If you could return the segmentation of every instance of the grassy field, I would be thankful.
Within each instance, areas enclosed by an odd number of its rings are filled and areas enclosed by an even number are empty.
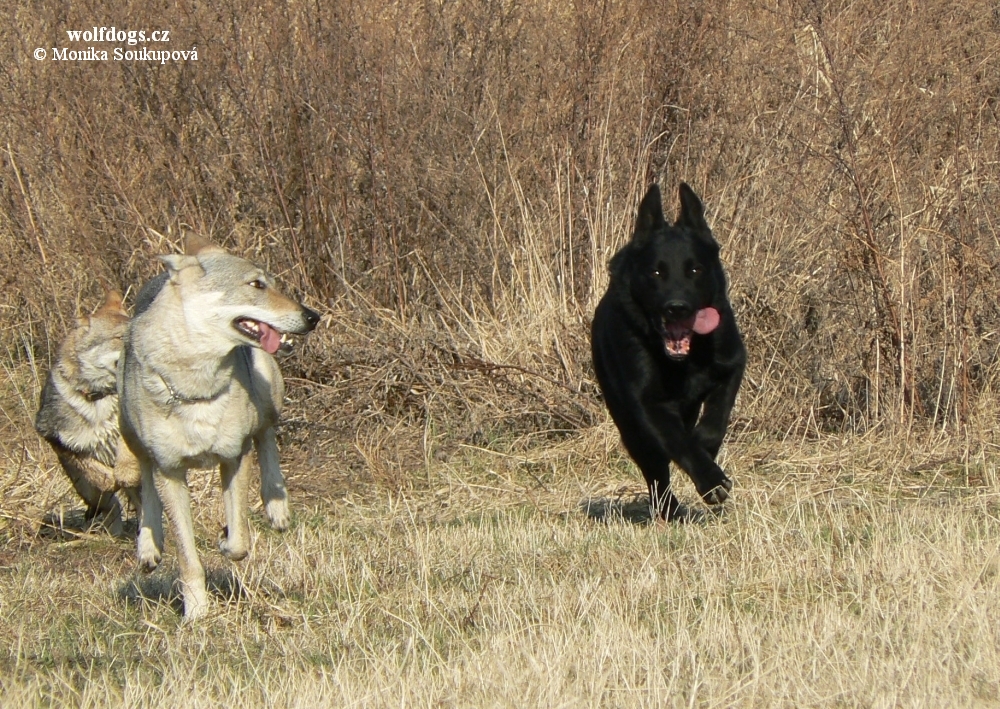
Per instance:
[[[979,706],[1000,703],[999,500],[990,450],[964,458],[951,441],[909,441],[888,452],[876,439],[831,439],[782,447],[747,440],[731,443],[726,467],[737,477],[737,494],[722,515],[708,514],[702,523],[665,527],[644,520],[636,475],[619,455],[614,429],[604,424],[583,438],[520,455],[468,449],[422,472],[419,486],[395,493],[364,483],[344,490],[325,470],[289,465],[296,519],[287,534],[272,533],[259,513],[254,516],[252,555],[242,564],[227,563],[213,548],[222,516],[216,486],[206,473],[195,481],[203,551],[214,596],[212,617],[194,627],[181,624],[172,563],[148,577],[136,572],[133,544],[98,534],[48,531],[3,553],[0,569],[0,634],[7,639],[0,661],[4,705],[118,706]],[[77,507],[56,472],[50,470],[42,491],[53,509]],[[305,495],[301,488],[323,489],[330,493]]]
[[[0,319],[0,706],[1000,706],[1000,481],[997,474],[1000,373],[1000,10],[994,0],[906,2],[517,2],[513,0],[178,3],[162,9],[127,0],[110,17],[102,2],[8,2],[0,13]],[[192,627],[181,622],[171,541],[163,567],[149,577],[136,571],[132,542],[85,529],[81,506],[32,423],[41,384],[64,332],[112,286],[133,295],[190,228],[271,269],[285,290],[323,314],[322,325],[282,362],[289,394],[279,438],[295,516],[284,535],[268,530],[255,500],[251,557],[233,565],[215,551],[223,514],[214,475],[193,475],[198,540],[214,591],[211,617]],[[672,215],[680,179],[702,196],[730,277],[731,297],[750,352],[747,374],[722,456],[736,487],[732,501],[688,525],[651,524],[639,474],[625,456],[593,380],[587,332],[611,255],[628,239],[637,203],[650,180],[660,182]],[[65,31],[96,26],[171,30],[171,50],[198,49],[197,62],[53,62],[53,48],[74,48]],[[692,485],[679,473],[678,496],[699,510]]]

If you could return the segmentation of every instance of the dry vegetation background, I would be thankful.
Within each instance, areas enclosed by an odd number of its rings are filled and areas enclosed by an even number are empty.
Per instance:
[[[19,703],[273,705],[474,705],[993,704],[1000,703],[996,435],[1000,315],[994,282],[1000,262],[1000,4],[981,2],[515,2],[510,0],[169,3],[122,2],[110,13],[98,2],[10,2],[0,12],[0,332],[3,414],[0,424],[0,580],[3,636],[16,639],[0,658],[0,686]],[[44,371],[76,313],[94,308],[105,285],[131,289],[158,270],[154,255],[176,250],[182,229],[190,227],[271,268],[289,291],[324,314],[323,326],[283,365],[291,397],[281,441],[300,524],[284,538],[259,530],[253,560],[222,575],[234,598],[206,630],[182,629],[152,580],[119,587],[132,574],[130,545],[87,535],[39,537],[42,516],[77,504],[31,424]],[[739,487],[729,514],[689,530],[594,524],[576,509],[582,495],[610,499],[643,489],[596,394],[587,333],[611,255],[628,238],[637,202],[651,179],[662,183],[672,212],[676,182],[686,180],[702,195],[722,250],[751,359],[725,456]],[[34,47],[71,47],[64,30],[111,26],[171,30],[170,50],[197,48],[198,62],[164,64],[34,61]]]

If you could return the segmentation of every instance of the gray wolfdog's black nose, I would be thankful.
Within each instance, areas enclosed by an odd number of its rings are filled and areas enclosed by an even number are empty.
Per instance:
[[[663,308],[662,312],[665,319],[669,322],[675,322],[688,319],[694,312],[694,308],[689,304],[683,301],[669,301]]]
[[[318,323],[321,317],[318,313],[304,306],[300,306],[302,307],[303,316],[310,331],[313,330]]]
[[[301,305],[303,317],[306,322],[307,326],[310,331],[317,325],[321,317],[318,313],[304,306]]]

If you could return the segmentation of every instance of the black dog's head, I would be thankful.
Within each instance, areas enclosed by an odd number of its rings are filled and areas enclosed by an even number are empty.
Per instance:
[[[719,309],[725,301],[725,281],[719,257],[719,246],[705,220],[702,202],[687,184],[680,183],[681,210],[676,223],[672,225],[664,218],[659,188],[655,184],[650,186],[640,205],[634,234],[627,250],[626,263],[618,265],[627,267],[632,299],[648,320],[654,331],[662,338],[666,355],[673,360],[682,360],[689,354],[692,335],[707,335],[718,327],[721,317]]]

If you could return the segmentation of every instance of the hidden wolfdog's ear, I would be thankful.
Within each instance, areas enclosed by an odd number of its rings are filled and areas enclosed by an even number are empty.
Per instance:
[[[213,242],[198,235],[193,233],[187,233],[184,238],[184,254],[190,256],[203,255],[211,253],[225,253],[224,249]]]
[[[95,316],[99,313],[125,316],[127,318],[127,313],[124,308],[123,303],[123,295],[118,291],[114,289],[106,290],[105,302],[94,312]]]
[[[122,318],[128,318],[128,311],[125,310],[124,299],[120,291],[111,289],[104,295],[104,301],[98,309],[94,311],[94,315],[110,315]]]
[[[668,225],[663,213],[661,196],[659,188],[656,184],[651,184],[639,206],[634,235],[635,239],[641,239],[646,234],[658,228]]]
[[[169,276],[168,277],[170,282],[179,284],[192,281],[203,276],[205,272],[197,257],[193,255],[170,254],[158,256],[158,259],[167,267]]]
[[[119,291],[112,289],[106,291],[105,300],[100,309],[109,310],[121,310],[123,303],[123,296]]]

